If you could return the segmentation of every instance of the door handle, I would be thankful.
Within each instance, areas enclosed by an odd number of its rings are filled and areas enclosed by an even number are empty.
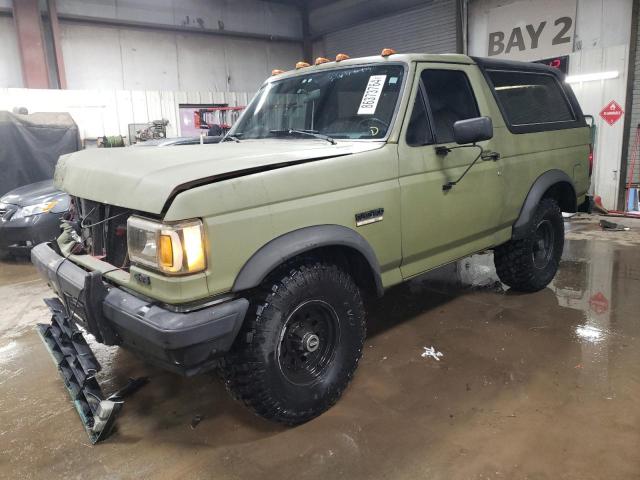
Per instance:
[[[487,151],[482,153],[482,160],[486,161],[491,160],[496,161],[500,159],[500,153],[498,152]]]

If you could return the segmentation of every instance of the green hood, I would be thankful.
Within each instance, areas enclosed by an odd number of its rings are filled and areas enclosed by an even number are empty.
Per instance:
[[[230,176],[257,173],[262,168],[271,168],[297,162],[351,154],[381,148],[385,143],[375,142],[356,142],[340,141],[335,145],[316,139],[269,139],[265,140],[246,140],[239,143],[227,142],[211,145],[196,145],[154,148],[119,148],[86,150],[63,156],[59,160],[55,174],[55,186],[74,196],[113,205],[160,215],[165,204],[175,193],[203,183],[219,181]]]

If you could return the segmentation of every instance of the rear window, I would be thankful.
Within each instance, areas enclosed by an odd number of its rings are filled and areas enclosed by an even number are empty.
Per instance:
[[[501,105],[507,122],[514,126],[549,124],[575,121],[576,119],[564,92],[557,79],[552,74],[506,71],[488,70],[487,73],[493,84],[496,97]]]

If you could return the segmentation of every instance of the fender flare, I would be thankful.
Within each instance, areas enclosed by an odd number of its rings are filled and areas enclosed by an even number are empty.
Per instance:
[[[530,221],[537,206],[545,193],[550,188],[554,185],[560,183],[568,183],[572,188],[574,197],[576,192],[573,180],[562,170],[555,169],[545,172],[536,179],[528,193],[517,220],[513,225],[512,238],[517,239],[521,238],[526,232]],[[574,203],[577,201],[574,199]]]
[[[233,293],[256,287],[261,284],[268,274],[284,262],[300,254],[320,247],[339,246],[348,247],[355,250],[361,254],[367,262],[373,275],[377,294],[381,296],[384,291],[382,283],[379,263],[373,249],[366,239],[352,229],[339,225],[328,224],[301,228],[285,234],[272,240],[256,251],[244,265],[238,274],[232,288]]]

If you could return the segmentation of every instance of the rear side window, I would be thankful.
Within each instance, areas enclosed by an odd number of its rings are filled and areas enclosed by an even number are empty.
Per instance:
[[[487,74],[492,81],[496,97],[501,105],[505,119],[512,126],[555,124],[563,122],[571,122],[576,120],[567,98],[561,86],[556,78],[550,74],[523,72],[488,70]]]
[[[454,141],[453,130],[454,123],[460,120],[478,117],[479,113],[475,97],[468,79],[464,72],[456,70],[429,70],[422,71],[421,76],[427,95],[432,116],[437,143],[448,143]]]

